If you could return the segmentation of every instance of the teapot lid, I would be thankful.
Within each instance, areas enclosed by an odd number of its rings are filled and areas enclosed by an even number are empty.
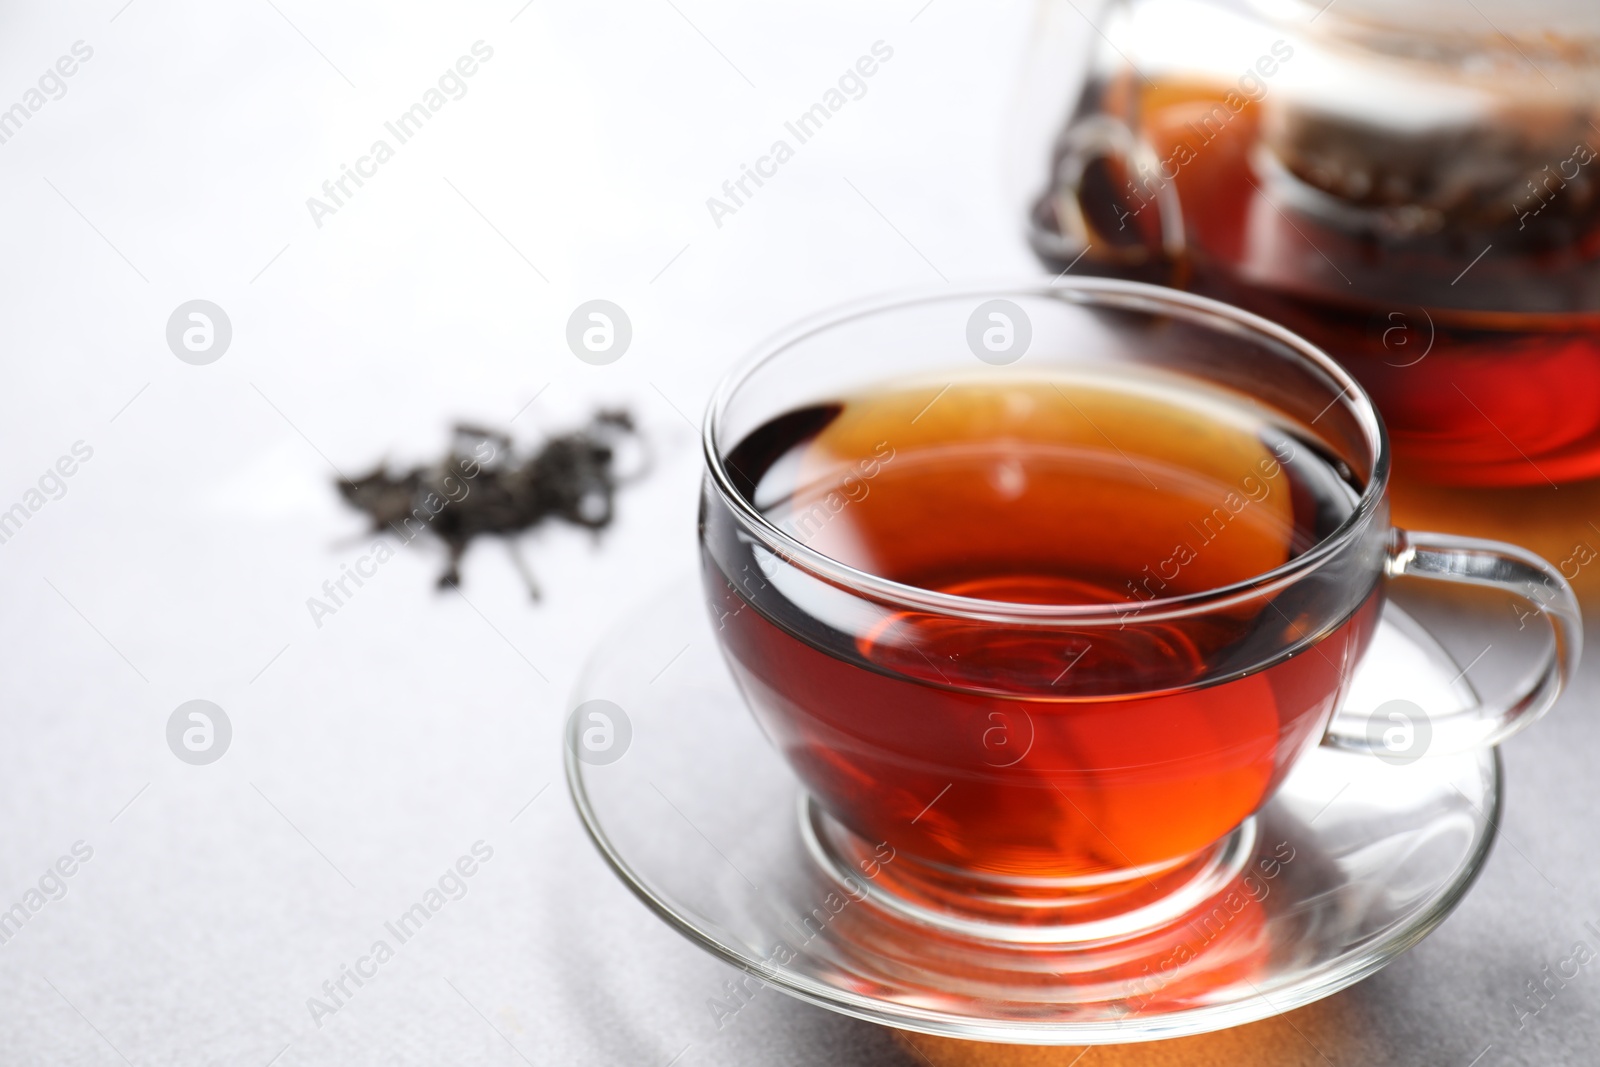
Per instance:
[[[1300,27],[1306,31],[1362,40],[1368,47],[1442,59],[1514,51],[1530,62],[1591,63],[1600,48],[1600,4],[1592,0],[1325,0],[1250,0],[1251,6],[1279,22]]]

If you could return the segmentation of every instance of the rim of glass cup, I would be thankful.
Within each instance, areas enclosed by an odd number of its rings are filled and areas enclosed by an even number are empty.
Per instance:
[[[1319,568],[1369,523],[1383,501],[1389,477],[1390,453],[1387,431],[1371,399],[1353,377],[1317,346],[1270,320],[1218,301],[1147,283],[1088,277],[1012,284],[911,289],[867,298],[815,313],[770,338],[728,370],[715,388],[702,423],[702,444],[706,465],[719,494],[745,530],[784,560],[834,584],[896,607],[986,622],[1069,623],[1076,626],[1162,620],[1230,607],[1280,590]],[[1121,604],[1040,604],[986,600],[938,592],[870,574],[814,550],[770,521],[735,486],[721,457],[722,429],[726,410],[743,384],[763,366],[809,338],[858,319],[919,305],[1020,296],[1178,317],[1212,331],[1252,334],[1270,339],[1330,378],[1340,389],[1328,408],[1344,403],[1357,420],[1370,453],[1371,473],[1354,509],[1334,531],[1303,554],[1257,576],[1204,591]]]

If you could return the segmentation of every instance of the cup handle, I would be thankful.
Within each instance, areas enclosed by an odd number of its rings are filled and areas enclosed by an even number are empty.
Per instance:
[[[1569,584],[1559,571],[1539,556],[1511,544],[1444,534],[1395,530],[1386,568],[1388,578],[1413,577],[1504,590],[1532,607],[1518,613],[1523,625],[1536,616],[1545,620],[1554,637],[1533,677],[1514,694],[1428,720],[1432,734],[1428,753],[1446,754],[1499,744],[1541,717],[1556,700],[1578,668],[1582,643],[1581,608]],[[1323,742],[1336,748],[1367,753],[1375,751],[1367,717],[1335,715]]]
[[[1118,161],[1129,175],[1158,173],[1159,163],[1153,151],[1122,122],[1108,115],[1095,115],[1072,124],[1060,137],[1056,149],[1055,180],[1049,199],[1060,229],[1059,247],[1048,250],[1054,258],[1073,259],[1082,252],[1108,266],[1132,269],[1156,266],[1174,269],[1183,262],[1185,247],[1183,215],[1173,182],[1164,180],[1155,192],[1161,247],[1115,240],[1096,230],[1083,206],[1082,187],[1087,167],[1100,160]]]

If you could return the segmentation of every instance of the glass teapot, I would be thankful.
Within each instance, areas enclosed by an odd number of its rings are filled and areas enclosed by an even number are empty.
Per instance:
[[[1094,18],[1089,65],[1069,117],[1055,120],[1047,167],[1033,166],[1028,203],[1029,236],[1035,252],[1054,268],[1158,281],[1238,304],[1286,325],[1339,358],[1373,394],[1389,424],[1400,469],[1435,482],[1464,485],[1539,485],[1600,477],[1600,3],[1595,0],[1114,0]],[[1077,0],[1046,0],[1045,23],[1087,19]],[[1048,69],[1069,67],[1058,55]]]

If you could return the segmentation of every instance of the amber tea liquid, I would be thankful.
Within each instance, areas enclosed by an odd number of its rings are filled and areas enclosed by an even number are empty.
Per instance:
[[[865,842],[887,842],[899,857],[890,868],[983,872],[1004,879],[1080,879],[1169,870],[1204,852],[1265,802],[1297,755],[1318,741],[1376,621],[1380,598],[1376,585],[1334,624],[1303,588],[1160,624],[1061,628],[871,607],[846,613],[833,586],[782,580],[737,531],[725,510],[706,508],[704,579],[730,665],[763,726],[828,813]],[[771,521],[817,551],[872,575],[981,602],[1108,606],[1136,618],[1142,604],[1245,582],[1283,565],[1329,537],[1352,512],[1360,491],[1310,441],[1270,421],[1248,403],[1185,379],[1142,376],[975,379],[899,385],[789,412],[750,432],[726,457],[743,494]]]

